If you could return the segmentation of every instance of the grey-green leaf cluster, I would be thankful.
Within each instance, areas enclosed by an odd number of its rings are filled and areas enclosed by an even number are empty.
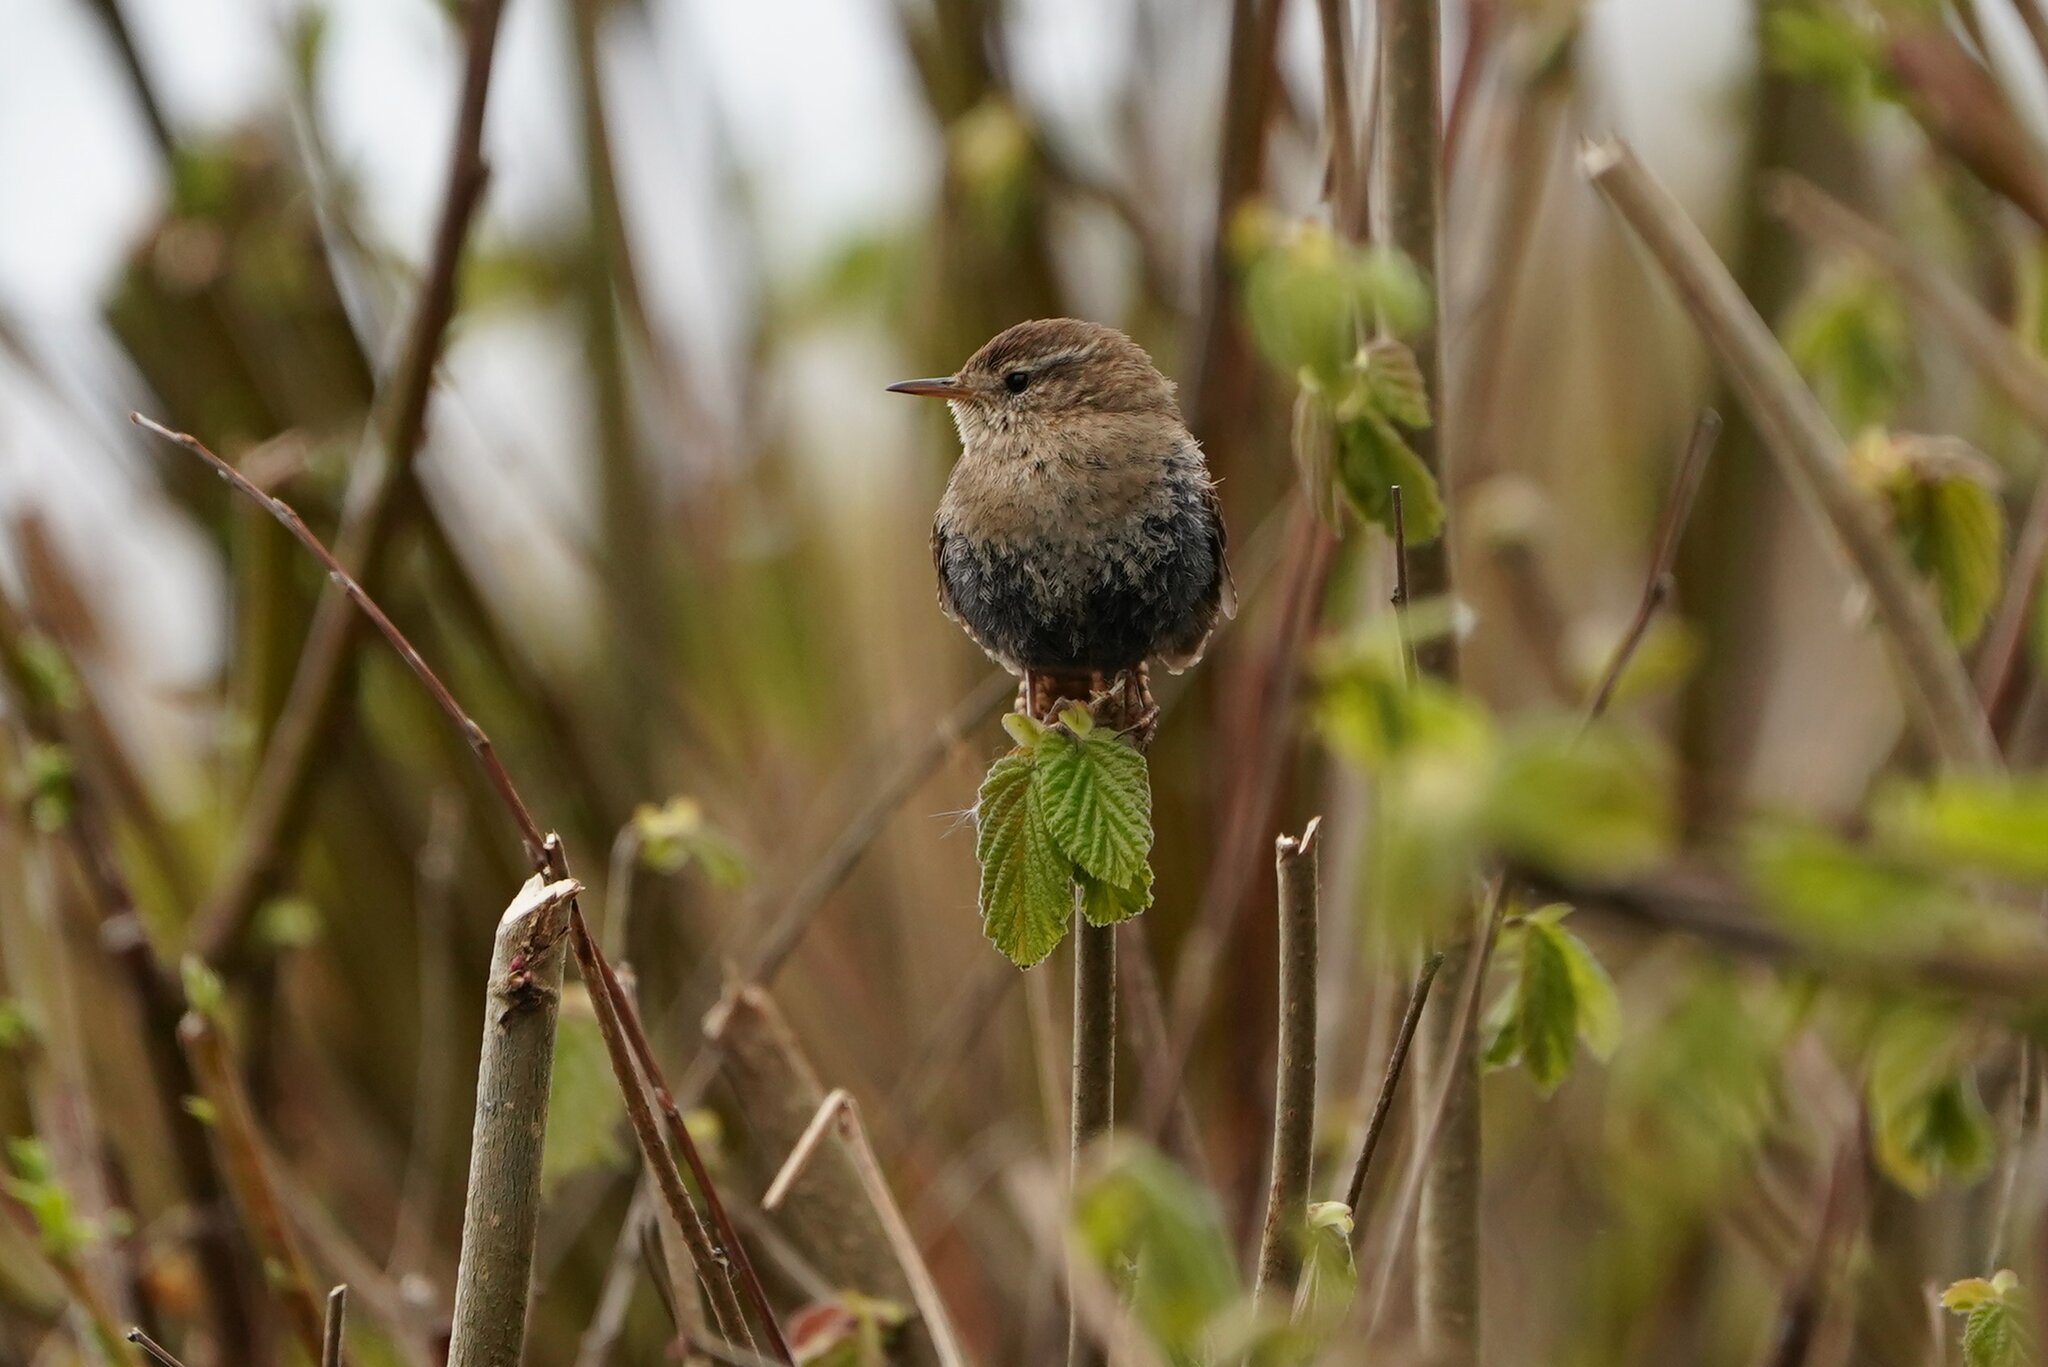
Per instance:
[[[1400,339],[1428,324],[1431,305],[1427,284],[1405,257],[1346,242],[1320,222],[1280,225],[1261,210],[1241,215],[1232,236],[1244,266],[1244,302],[1253,339],[1268,364],[1300,385],[1293,440],[1295,459],[1313,506],[1334,524],[1339,494],[1366,520],[1392,530],[1394,487],[1400,487],[1405,535],[1419,544],[1441,534],[1444,512],[1436,480],[1403,434],[1431,426],[1430,396],[1417,357]]]
[[[1119,733],[1096,726],[1085,708],[1072,706],[1050,727],[1016,714],[1004,720],[1018,746],[997,760],[982,784],[977,804],[977,857],[981,868],[980,907],[985,934],[1012,962],[1027,968],[1048,956],[1066,934],[1079,885],[1081,911],[1092,925],[1109,925],[1136,915],[1150,906],[1152,874],[1148,856],[1152,842],[1150,778],[1143,754]]]
[[[1580,1042],[1602,1062],[1611,1057],[1620,1039],[1620,1001],[1610,977],[1584,942],[1560,924],[1570,908],[1554,904],[1525,915],[1504,930],[1498,951],[1511,983],[1488,1013],[1489,1042],[1483,1059],[1490,1069],[1520,1065],[1541,1093],[1549,1096],[1569,1073]]]

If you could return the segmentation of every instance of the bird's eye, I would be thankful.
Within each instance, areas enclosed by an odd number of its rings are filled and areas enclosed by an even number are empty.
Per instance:
[[[1010,393],[1015,394],[1023,392],[1029,384],[1031,377],[1029,372],[1019,369],[1007,373],[1003,379],[1004,386]]]

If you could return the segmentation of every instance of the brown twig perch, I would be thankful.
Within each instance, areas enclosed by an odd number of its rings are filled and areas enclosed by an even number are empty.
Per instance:
[[[1255,1303],[1272,1294],[1290,1297],[1299,1271],[1313,1161],[1316,1072],[1316,1004],[1319,902],[1318,817],[1310,820],[1300,837],[1279,836],[1275,853],[1279,922],[1279,1020],[1273,1137],[1268,1199],[1254,1290]]]
[[[493,1367],[518,1361],[524,1342],[530,1276],[541,1201],[541,1170],[563,969],[564,907],[581,887],[572,880],[549,882],[535,873],[521,889],[498,923],[490,966],[466,1201],[448,1360],[450,1367]]]

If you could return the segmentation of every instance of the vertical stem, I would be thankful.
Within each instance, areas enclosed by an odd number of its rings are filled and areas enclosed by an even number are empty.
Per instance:
[[[538,875],[528,880],[498,924],[490,970],[467,1191],[448,1360],[449,1367],[502,1367],[519,1362],[524,1343],[529,1284],[540,1203],[541,1168],[558,1007],[564,967],[562,908],[578,889],[573,881],[546,882]]]
[[[1448,1366],[1476,1363],[1479,1304],[1478,1215],[1479,1125],[1476,1054],[1471,1040],[1461,1040],[1456,1005],[1440,996],[1424,1013],[1417,1041],[1416,1063],[1427,1094],[1444,1097],[1441,1123],[1422,1186],[1418,1230],[1417,1294],[1420,1331],[1425,1349]],[[1410,342],[1428,390],[1436,399],[1436,423],[1416,436],[1414,448],[1440,485],[1445,484],[1442,438],[1450,417],[1442,388],[1441,167],[1440,19],[1437,0],[1390,0],[1381,7],[1381,72],[1385,238],[1408,257],[1429,282],[1435,297],[1431,329]],[[1435,542],[1407,548],[1410,592],[1421,599],[1447,594],[1452,586],[1448,528]],[[1428,677],[1455,682],[1458,672],[1455,639],[1447,633],[1416,644],[1417,667]],[[1445,962],[1456,979],[1474,949],[1467,941],[1446,947]]]
[[[1300,1237],[1306,1222],[1306,1202],[1312,1174],[1315,1111],[1319,882],[1317,838],[1320,818],[1314,818],[1299,838],[1282,835],[1276,842],[1279,931],[1279,1021],[1273,1145],[1268,1201],[1254,1294],[1262,1302],[1270,1289],[1289,1296],[1300,1270]]]
[[[330,1291],[327,1302],[321,1361],[321,1367],[343,1367],[343,1350],[347,1295],[347,1285],[337,1285]]]
[[[1436,404],[1436,423],[1412,435],[1412,447],[1441,486],[1445,477],[1444,437],[1449,411],[1442,388],[1444,374],[1441,321],[1444,313],[1439,251],[1442,197],[1441,152],[1440,18],[1437,0],[1388,0],[1379,6],[1381,33],[1380,99],[1383,136],[1383,192],[1376,202],[1384,218],[1382,238],[1411,261],[1429,284],[1435,299],[1429,326],[1410,341],[1427,389]],[[1430,543],[1410,548],[1411,590],[1418,599],[1443,595],[1452,588],[1448,532]],[[1431,678],[1456,679],[1455,641],[1448,633],[1418,645],[1418,664]]]
[[[1077,892],[1075,924],[1071,1147],[1071,1175],[1078,1176],[1084,1150],[1098,1137],[1110,1132],[1113,1112],[1116,991],[1116,927],[1093,927],[1080,912]],[[1100,1348],[1070,1304],[1068,1362],[1071,1367],[1103,1362]]]

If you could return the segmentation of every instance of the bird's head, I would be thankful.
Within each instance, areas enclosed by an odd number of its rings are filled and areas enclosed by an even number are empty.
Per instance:
[[[1152,419],[1169,421],[1177,430],[1181,421],[1171,381],[1161,374],[1145,351],[1118,329],[1086,321],[1065,318],[1026,321],[1007,329],[981,347],[953,376],[905,381],[888,387],[893,392],[948,399],[965,445],[971,453],[986,440],[1061,438]]]

